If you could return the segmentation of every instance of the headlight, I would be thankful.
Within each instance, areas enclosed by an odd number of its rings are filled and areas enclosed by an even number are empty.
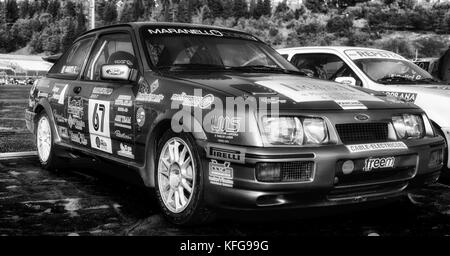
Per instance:
[[[398,137],[400,139],[421,138],[424,134],[424,126],[422,118],[420,115],[408,114],[405,114],[401,115],[393,116],[392,121]]]
[[[262,120],[262,132],[263,138],[267,144],[274,145],[294,145],[317,144],[328,143],[328,131],[324,120],[320,118],[310,118],[288,117],[264,117]]]

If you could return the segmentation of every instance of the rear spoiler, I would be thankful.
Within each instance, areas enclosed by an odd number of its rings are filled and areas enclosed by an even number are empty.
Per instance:
[[[52,63],[56,63],[61,56],[63,54],[56,54],[54,55],[53,55],[42,57],[42,59],[48,62]]]

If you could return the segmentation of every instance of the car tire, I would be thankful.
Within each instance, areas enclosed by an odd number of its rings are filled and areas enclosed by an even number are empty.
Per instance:
[[[51,127],[51,121],[47,114],[43,110],[37,117],[35,125],[36,129],[36,143],[38,156],[40,163],[43,168],[47,170],[54,171],[58,169],[58,158],[55,154],[54,139],[53,131]]]
[[[188,226],[203,224],[213,220],[213,213],[210,209],[206,207],[204,199],[204,184],[203,173],[199,153],[195,145],[194,139],[191,135],[184,133],[175,133],[171,130],[165,132],[159,141],[156,157],[155,182],[155,187],[157,198],[162,210],[163,215],[172,223],[179,225]]]

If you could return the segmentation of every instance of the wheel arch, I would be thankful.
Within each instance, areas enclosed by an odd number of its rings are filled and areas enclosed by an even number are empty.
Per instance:
[[[171,123],[173,119],[169,116],[166,115],[156,120],[155,121],[153,126],[150,130],[147,136],[145,150],[146,150],[145,157],[146,155],[144,167],[141,171],[141,176],[144,182],[147,187],[155,187],[154,173],[156,168],[156,164],[155,164],[157,149],[160,139],[166,130],[172,129]],[[200,130],[196,129],[195,128],[195,132],[186,132],[193,136],[195,140],[206,140],[207,138],[205,131],[201,128]],[[191,116],[194,121],[194,127],[202,127],[199,121]],[[190,131],[189,127],[182,123],[183,131]]]

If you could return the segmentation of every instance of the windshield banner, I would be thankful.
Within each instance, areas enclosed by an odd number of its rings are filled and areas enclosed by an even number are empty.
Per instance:
[[[369,49],[371,50],[366,50],[360,49],[362,50],[346,50],[345,52],[348,57],[353,60],[362,59],[379,58],[390,59],[405,60],[404,58],[397,54],[391,52],[379,50],[375,50]]]

